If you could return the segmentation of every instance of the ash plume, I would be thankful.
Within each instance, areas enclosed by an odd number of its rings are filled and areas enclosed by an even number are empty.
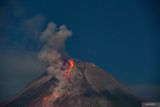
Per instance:
[[[48,24],[46,29],[44,31],[40,37],[40,41],[45,45],[42,48],[42,49],[39,54],[39,57],[41,61],[42,61],[48,65],[47,70],[47,74],[50,75],[54,75],[59,81],[58,85],[56,89],[54,89],[53,94],[56,92],[56,93],[63,94],[63,91],[65,91],[61,88],[65,87],[66,82],[66,78],[65,80],[64,76],[66,72],[67,66],[64,61],[64,57],[68,56],[66,51],[65,50],[65,42],[67,39],[67,38],[71,37],[72,33],[70,30],[69,31],[65,25],[63,25],[58,28],[57,27],[55,23],[52,22]]]
[[[57,27],[55,23],[51,22],[47,25],[47,27],[44,31],[40,37],[40,40],[43,44],[42,50],[40,51],[39,56],[40,60],[46,63],[50,66],[55,66],[53,67],[58,68],[58,66],[62,66],[63,62],[63,58],[67,56],[68,56],[66,51],[65,50],[65,42],[67,39],[67,38],[71,37],[72,33],[70,30],[69,31],[65,25],[60,26],[59,29]]]

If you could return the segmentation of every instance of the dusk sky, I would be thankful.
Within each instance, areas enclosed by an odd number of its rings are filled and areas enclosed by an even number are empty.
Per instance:
[[[73,33],[71,38],[69,38],[66,44],[66,49],[70,56],[77,59],[94,63],[113,75],[117,79],[137,93],[149,98],[152,99],[160,100],[160,78],[160,51],[159,42],[160,28],[159,24],[160,20],[160,8],[158,0],[22,0],[1,0],[0,3],[0,74],[0,101],[1,101],[13,95],[24,87],[28,83],[37,77],[45,71],[43,64],[38,59],[38,53],[40,50],[42,45],[39,41],[39,35],[45,30],[47,23],[52,22],[56,23],[58,27],[64,23]]]

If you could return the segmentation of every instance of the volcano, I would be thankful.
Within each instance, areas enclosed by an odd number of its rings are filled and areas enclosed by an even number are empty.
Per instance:
[[[2,107],[141,107],[141,102],[142,100],[136,96],[133,95],[131,91],[125,87],[118,81],[112,77],[109,73],[105,72],[104,70],[92,63],[87,62],[75,61],[74,59],[74,66],[72,66],[72,71],[71,69],[69,78],[65,78],[65,84],[61,89],[57,88],[59,85],[61,81],[56,78],[54,74],[46,72],[26,86],[23,90],[6,102],[4,103]],[[62,91],[57,91],[60,90]]]

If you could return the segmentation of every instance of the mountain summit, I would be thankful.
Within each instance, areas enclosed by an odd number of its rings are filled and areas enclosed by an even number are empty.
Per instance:
[[[46,71],[45,73],[35,80],[33,81],[29,84],[20,92],[15,96],[6,102],[2,107],[141,107],[141,100],[137,97],[132,94],[127,88],[120,84],[120,82],[113,78],[111,75],[95,65],[95,64],[73,60],[68,61],[70,62],[66,62],[60,65],[64,66],[60,68],[58,72],[62,74],[63,75],[56,76],[55,72],[49,72],[50,70]],[[55,68],[49,68],[53,70],[52,71],[56,70],[56,66]]]
[[[72,31],[68,29],[65,25],[57,26],[53,21],[47,24],[45,31],[41,32],[39,37],[41,49],[38,54],[39,59],[43,62],[46,67],[46,71],[38,78],[26,86],[22,91],[18,93],[0,106],[3,107],[141,107],[141,99],[133,95],[127,88],[122,85],[108,73],[103,70],[92,63],[84,62],[75,60],[67,53],[65,48],[66,44],[65,45],[66,40],[72,36]]]

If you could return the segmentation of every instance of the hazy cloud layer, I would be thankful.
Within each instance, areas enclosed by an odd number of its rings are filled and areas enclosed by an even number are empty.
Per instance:
[[[21,23],[22,25],[21,26],[22,30],[26,35],[34,37],[35,36],[39,36],[40,35],[40,31],[42,30],[45,20],[45,17],[41,15],[37,15],[28,19],[23,20]]]
[[[1,72],[0,79],[0,100],[4,100],[6,98],[10,96],[12,96],[29,82],[34,79],[38,76],[43,72],[45,71],[43,64],[39,62],[37,54],[38,52],[38,45],[39,47],[38,40],[39,42],[38,37],[40,34],[45,24],[46,18],[42,15],[38,13],[33,15],[28,15],[29,12],[27,10],[20,0],[12,0],[3,2],[1,2],[5,4],[1,4],[0,9],[0,39],[0,74]]]
[[[143,84],[138,84],[140,85],[136,84],[138,85],[130,85],[129,87],[136,95],[141,96],[147,99],[152,100],[154,101],[155,99],[155,101],[160,100],[159,95],[160,97],[160,86],[159,85],[155,85],[151,84],[152,85],[146,84],[147,85]]]
[[[37,52],[20,50],[13,49],[9,49],[11,50],[4,51],[0,53],[0,74],[1,72],[0,79],[0,100],[2,100],[6,99],[10,96],[16,95],[15,94],[15,93],[21,90],[24,86],[37,77],[45,71],[45,68],[42,63],[40,63],[37,56]]]

